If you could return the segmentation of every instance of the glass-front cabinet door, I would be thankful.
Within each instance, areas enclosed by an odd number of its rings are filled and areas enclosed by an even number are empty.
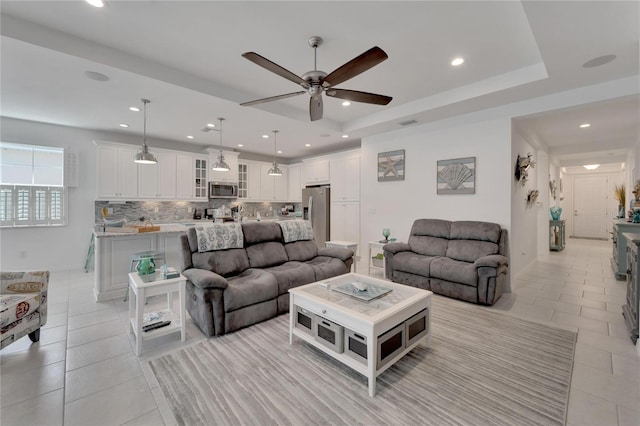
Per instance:
[[[247,164],[238,164],[238,198],[242,198],[247,199],[248,190],[248,168]]]
[[[194,186],[195,192],[194,194],[196,199],[207,199],[208,196],[207,191],[207,159],[195,158],[195,179]]]

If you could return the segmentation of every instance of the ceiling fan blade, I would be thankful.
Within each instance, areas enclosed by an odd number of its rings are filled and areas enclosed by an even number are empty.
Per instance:
[[[243,57],[268,70],[278,75],[304,87],[308,89],[309,85],[305,80],[293,73],[269,60],[254,52],[247,52],[242,55]]]
[[[322,81],[324,86],[335,86],[343,82],[356,76],[382,62],[388,58],[387,54],[379,47],[375,46],[362,54],[341,66],[326,76]]]
[[[317,96],[315,97],[311,97],[309,107],[310,117],[311,121],[315,121],[321,119],[323,115],[323,103],[322,96]]]
[[[386,105],[393,99],[392,97],[376,94],[365,92],[335,88],[331,88],[326,90],[327,96],[358,102],[382,105]]]
[[[306,91],[300,91],[296,92],[280,95],[264,98],[252,101],[246,102],[239,104],[242,106],[250,106],[267,102],[283,99],[299,95],[306,93]]]

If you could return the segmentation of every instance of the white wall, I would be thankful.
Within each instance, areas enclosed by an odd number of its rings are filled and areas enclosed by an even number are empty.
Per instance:
[[[80,167],[79,173],[80,177],[78,187],[68,189],[68,226],[59,227],[0,228],[0,269],[5,270],[47,269],[51,270],[78,269],[83,267],[90,241],[91,231],[94,224],[94,204],[97,189],[96,162],[96,152],[93,140],[102,140],[139,145],[142,141],[121,133],[99,132],[74,128],[13,119],[2,117],[0,123],[0,137],[3,142],[8,142],[60,147],[73,150],[78,154]],[[177,148],[176,144],[169,141],[148,140],[148,145],[166,148]],[[186,151],[201,149],[185,143],[179,148]]]
[[[477,220],[498,223],[506,229],[510,229],[510,149],[511,143],[510,120],[505,118],[487,121],[471,122],[461,125],[454,120],[451,124],[439,123],[412,127],[392,132],[364,138],[362,142],[361,167],[361,247],[368,247],[368,242],[382,239],[382,228],[389,227],[393,236],[406,243],[414,219],[433,218],[452,220]],[[437,160],[476,157],[476,193],[467,195],[436,195]],[[405,149],[406,176],[404,181],[377,182],[377,153],[398,149]]]

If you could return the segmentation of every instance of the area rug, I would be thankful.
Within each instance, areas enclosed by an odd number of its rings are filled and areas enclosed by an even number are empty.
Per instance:
[[[298,339],[290,346],[288,339],[288,314],[225,336],[214,338],[148,361],[179,424],[192,425],[304,425],[309,424],[342,425],[563,425],[565,420],[577,333],[539,324],[492,311],[483,307],[441,297],[433,297],[431,319],[432,333],[431,348],[418,346],[378,378],[375,398],[368,397],[366,378]]]

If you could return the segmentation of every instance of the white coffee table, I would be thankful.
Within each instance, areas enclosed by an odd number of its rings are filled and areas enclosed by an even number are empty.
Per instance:
[[[160,279],[157,272],[155,281],[144,282],[136,271],[129,274],[129,308],[130,328],[135,337],[136,345],[135,351],[137,356],[141,355],[143,341],[166,335],[177,331],[181,331],[181,341],[185,343],[186,337],[186,315],[185,304],[186,278],[181,275],[177,278],[165,279]],[[145,302],[145,298],[162,294],[167,294],[167,308],[160,311],[164,313],[171,322],[168,326],[147,331],[142,331]],[[179,297],[179,312],[176,314],[173,310],[173,293],[178,291]]]
[[[429,324],[432,292],[358,274],[350,273],[318,282],[290,289],[290,345],[295,336],[321,350],[332,357],[367,377],[369,396],[375,396],[375,378],[423,341],[430,346],[430,329]],[[361,300],[354,296],[338,292],[335,288],[349,289],[354,281],[360,281],[379,289],[391,289],[389,293],[370,301]],[[371,295],[377,294],[374,290]]]

